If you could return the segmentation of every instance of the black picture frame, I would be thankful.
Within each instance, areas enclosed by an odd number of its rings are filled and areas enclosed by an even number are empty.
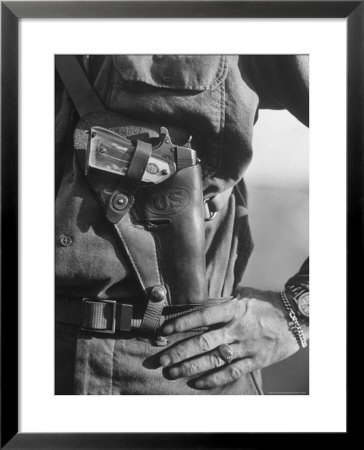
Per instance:
[[[364,72],[364,1],[218,1],[174,2],[152,1],[94,2],[70,1],[1,2],[1,169],[1,301],[1,448],[18,449],[46,448],[65,449],[125,448],[129,449],[146,448],[255,448],[272,439],[272,434],[240,433],[195,434],[143,433],[138,434],[122,433],[18,433],[18,309],[17,298],[18,276],[18,57],[18,23],[21,18],[211,18],[346,18],[347,22],[347,167],[348,181],[347,212],[348,226],[347,241],[348,249],[347,270],[348,298],[356,294],[363,271],[362,246],[363,214],[363,180],[361,175],[363,168],[364,90],[363,86]],[[281,446],[292,442],[292,436],[280,434]],[[320,438],[316,436],[315,444],[319,444]],[[308,433],[299,442],[304,443]]]

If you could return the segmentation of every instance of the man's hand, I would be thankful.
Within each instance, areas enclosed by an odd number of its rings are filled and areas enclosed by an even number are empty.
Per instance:
[[[164,326],[163,334],[167,335],[191,330],[203,326],[211,326],[222,325],[215,329],[180,342],[163,352],[160,357],[160,364],[166,368],[169,377],[173,379],[184,377],[197,376],[194,386],[199,389],[208,389],[227,384],[239,378],[246,373],[269,366],[294,354],[299,348],[297,341],[290,330],[285,311],[278,293],[269,291],[260,291],[244,287],[237,298],[220,304],[215,304],[175,319]],[[218,347],[223,344],[229,344],[233,351],[232,363],[226,364],[219,352]]]

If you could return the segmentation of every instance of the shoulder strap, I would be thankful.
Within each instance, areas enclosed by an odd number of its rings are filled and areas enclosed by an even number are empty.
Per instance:
[[[85,73],[74,55],[56,55],[56,68],[72,101],[80,116],[83,117],[88,113],[96,111],[105,111],[105,107],[104,107],[90,83]]]

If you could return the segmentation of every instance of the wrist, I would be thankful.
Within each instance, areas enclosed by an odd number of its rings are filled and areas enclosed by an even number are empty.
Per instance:
[[[289,324],[289,328],[292,333],[296,339],[297,342],[301,348],[305,348],[307,346],[308,330],[308,324],[304,323],[300,323],[300,322],[296,313],[297,312],[297,308],[288,298],[285,290],[280,292],[280,300],[284,307],[286,314],[287,320]]]
[[[307,283],[294,277],[287,282],[285,286],[284,291],[287,297],[291,304],[294,308],[296,314],[301,324],[304,326],[308,325],[309,319],[309,286],[307,281]]]
[[[299,321],[302,326],[308,325],[309,321],[309,291],[299,286],[286,286],[284,291],[291,306],[297,316]]]
[[[300,286],[290,285],[287,283],[284,291],[297,317],[297,319],[302,329],[305,339],[308,340],[309,338],[309,292],[308,285]]]

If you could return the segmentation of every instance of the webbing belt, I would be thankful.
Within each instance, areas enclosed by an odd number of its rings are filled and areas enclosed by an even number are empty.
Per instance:
[[[56,322],[64,323],[76,326],[82,330],[94,333],[101,333],[114,334],[118,332],[130,331],[134,329],[143,331],[142,325],[143,319],[140,318],[139,308],[132,305],[115,300],[76,299],[57,297],[56,302],[55,314]],[[164,306],[158,319],[158,325],[155,331],[166,321],[199,309],[206,307],[206,303],[197,305],[184,305]],[[197,330],[204,330],[208,327],[202,327]]]

